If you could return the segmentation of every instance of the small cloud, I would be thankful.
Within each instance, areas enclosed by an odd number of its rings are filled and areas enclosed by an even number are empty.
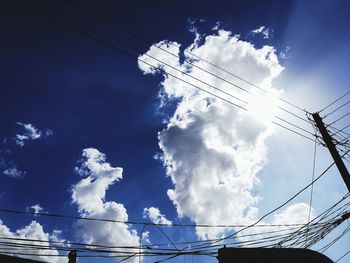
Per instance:
[[[144,208],[143,214],[143,218],[147,218],[151,220],[154,224],[172,224],[172,222],[166,218],[163,214],[161,214],[159,209],[154,207],[149,207],[151,208]]]
[[[27,211],[33,210],[34,214],[42,213],[44,210],[45,209],[41,207],[40,204],[37,204],[33,205],[31,207],[27,207]]]
[[[10,168],[9,168],[3,171],[3,175],[4,174],[12,178],[23,178],[25,176],[26,172],[27,171],[22,171],[16,168],[17,167],[12,167]]]
[[[215,27],[212,27],[212,29],[213,31],[217,31],[221,29],[222,29],[222,22],[218,22],[220,21],[216,22],[217,23],[213,26]]]
[[[142,233],[142,237],[141,239],[143,243],[146,243],[151,244],[150,240],[149,236],[150,238],[150,232],[148,231],[146,231]]]
[[[7,175],[8,177],[15,178],[22,178],[25,176],[26,172],[18,169],[16,163],[15,165],[14,161],[8,159],[8,155],[12,154],[11,153],[11,151],[7,149],[2,150],[1,148],[0,150],[0,169],[1,169],[3,174]]]
[[[264,39],[268,39],[268,38],[272,37],[273,33],[273,30],[269,28],[267,28],[264,26],[260,26],[260,27],[256,29],[251,31],[251,33],[256,34],[260,34],[262,35]]]
[[[190,32],[198,34],[198,29],[196,25],[198,25],[200,23],[205,23],[205,19],[201,18],[199,18],[195,19],[191,18],[186,19],[188,20],[188,29]]]
[[[42,138],[43,136],[46,137],[50,136],[53,134],[52,130],[48,129],[44,131],[42,131],[33,126],[32,124],[28,123],[17,122],[17,124],[23,127],[24,128],[24,132],[20,134],[16,134],[14,138],[13,139],[15,140],[16,144],[22,147],[25,145],[26,141],[32,140],[36,140]]]
[[[40,138],[42,134],[42,132],[41,131],[37,129],[31,124],[30,123],[26,124],[19,122],[17,122],[17,124],[23,127],[25,131],[24,132],[23,134],[16,134],[15,139],[16,144],[22,147],[25,145],[25,141],[30,140],[35,140]]]
[[[256,34],[261,33],[262,33],[265,28],[266,27],[262,26],[256,29],[251,31],[251,32]]]
[[[45,136],[47,137],[53,135],[53,131],[51,129],[47,129],[45,132]]]
[[[289,53],[289,51],[292,49],[290,48],[292,47],[288,46],[283,50],[285,51],[281,51],[279,54],[279,56],[283,59],[288,59],[292,57]]]

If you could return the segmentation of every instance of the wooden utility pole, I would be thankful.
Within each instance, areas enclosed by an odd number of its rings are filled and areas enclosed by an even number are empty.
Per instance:
[[[312,114],[312,115],[318,129],[327,147],[330,152],[335,163],[340,173],[349,192],[350,192],[350,175],[346,167],[343,162],[343,161],[336,148],[333,142],[332,138],[329,134],[321,118],[318,113],[317,113]]]

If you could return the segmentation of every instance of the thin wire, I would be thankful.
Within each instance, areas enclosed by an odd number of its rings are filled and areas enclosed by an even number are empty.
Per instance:
[[[315,134],[309,131],[294,124],[279,117],[275,115],[272,117],[274,117],[288,124],[301,130],[312,135],[313,136],[315,136]]]
[[[135,254],[131,255],[130,255],[119,261],[116,263],[120,263],[129,259],[135,256]],[[141,257],[141,255],[138,256]]]
[[[337,99],[335,100],[325,107],[320,111],[319,112],[319,113],[325,110],[340,100],[349,94],[350,94],[350,91],[346,93]]]
[[[262,221],[263,219],[272,214],[290,202],[304,191],[313,184],[317,181],[324,175],[328,172],[328,170],[336,163],[334,162],[326,168],[318,177],[303,188],[286,201],[274,209],[264,215],[254,223],[246,227],[241,229],[234,233],[224,237],[216,239],[209,240],[205,240],[208,242],[212,242],[214,244],[218,243],[224,240],[226,240],[235,236],[241,232],[252,227],[253,227]],[[196,246],[199,247],[201,246]]]
[[[149,44],[154,44],[150,41],[116,24],[110,20],[104,17],[102,17],[79,5],[68,0],[64,0],[79,9],[82,10],[96,18],[106,22],[107,24],[111,25],[128,34]],[[266,89],[262,88],[255,84],[243,78],[224,69],[216,65],[215,64],[204,59],[187,50],[183,51],[210,65],[222,71],[227,73],[232,76],[268,94],[270,93]],[[207,73],[220,79],[237,87],[238,88],[242,89],[241,87],[226,80],[190,62],[185,59],[185,62]],[[278,98],[282,101],[300,110],[305,112],[305,110],[300,107],[281,98]],[[180,58],[179,56],[171,52],[156,45],[153,45],[157,48],[175,57]],[[180,47],[172,42],[168,43],[170,44],[179,48]],[[250,92],[244,89],[246,92],[250,93]]]
[[[335,261],[334,263],[336,263],[343,259],[345,257],[350,253],[350,250],[347,252]]]
[[[48,18],[64,25],[75,31],[80,33],[115,50],[119,52],[120,53],[132,58],[133,59],[135,59],[134,55],[131,55],[131,54],[120,49],[111,44],[100,39],[99,38],[88,33],[80,30],[58,19],[51,16],[46,13],[31,6],[24,4],[26,6],[31,9],[32,9],[41,14],[44,16],[48,17]],[[235,106],[247,111],[247,109],[240,105],[234,103],[224,98],[202,88],[189,82],[182,79],[164,70],[166,74],[171,76],[180,81],[190,85],[197,89],[198,89],[208,94]],[[282,125],[278,124],[277,125],[302,136],[312,141],[314,140],[312,139],[311,139]],[[149,63],[138,58],[136,58],[139,62],[143,63],[151,67],[156,68],[155,66]],[[276,124],[275,122],[272,123]]]
[[[98,29],[90,24],[86,23],[83,21],[72,16],[53,6],[49,5],[44,2],[39,0],[40,3],[45,6],[50,8],[63,15],[93,30],[98,33],[102,34],[107,37],[120,43],[125,46],[130,48],[138,52],[143,52],[142,50],[128,43],[105,32]],[[247,102],[229,93],[210,84],[198,78],[193,76],[187,72],[179,69],[157,58],[146,53],[144,55],[158,62],[163,64],[172,69],[182,74],[206,85],[229,96],[242,102],[246,104],[247,104]],[[153,65],[151,65],[155,68],[158,68]]]
[[[246,225],[219,225],[201,224],[195,225],[197,224],[163,224],[161,223],[157,224],[149,222],[126,221],[110,219],[102,218],[86,217],[67,215],[51,213],[38,213],[29,211],[25,211],[9,209],[4,209],[0,208],[0,212],[6,213],[23,214],[38,216],[55,217],[62,218],[66,218],[78,220],[84,220],[93,221],[106,222],[126,224],[137,225],[142,225],[162,227],[191,227],[214,228],[243,228],[248,226]],[[269,227],[273,226],[276,227],[297,226],[303,224],[276,224],[272,225],[264,224],[256,225],[254,227]]]
[[[337,111],[343,107],[350,103],[350,100],[348,101],[337,108],[331,112],[327,114],[324,118],[328,117],[329,116]]]
[[[313,234],[312,238],[309,237],[309,242],[305,247],[304,241],[301,240],[299,243],[303,243],[303,248],[307,248],[311,246],[321,239],[328,233],[337,226],[347,219],[343,215],[344,210],[349,206],[350,202],[337,209],[331,213],[332,210],[342,202],[350,197],[350,193],[348,193],[337,202],[329,208],[313,219],[307,224],[306,224],[298,230],[291,234],[288,238],[283,240],[276,245],[280,248],[283,244],[292,240],[299,236],[295,242],[289,245],[289,247],[294,247],[298,245],[297,241],[304,237],[305,237],[305,233],[306,229],[316,230]],[[319,222],[328,218],[336,213],[337,211],[338,213],[337,215],[330,219],[325,223],[321,224]],[[310,228],[311,222],[315,222],[312,224],[312,228]],[[318,229],[320,225],[322,229]]]
[[[333,126],[329,125],[327,126],[330,128],[331,128],[337,132],[338,132],[338,131],[342,133],[343,137],[344,135],[349,136],[350,136],[350,133],[348,133],[344,131],[339,131],[341,130]]]
[[[138,51],[139,53],[143,51],[131,45],[104,32],[103,32],[95,27],[65,13],[61,10],[54,7],[46,4],[41,1],[39,1],[43,4],[65,16],[69,17],[69,18],[78,22],[94,30],[95,31],[104,35],[111,39],[115,40],[121,43],[126,46]],[[182,71],[146,53],[145,55],[173,69],[206,85],[225,94],[246,104],[248,104],[247,102],[233,95],[195,77],[191,75],[184,71]],[[203,71],[216,77],[223,81],[224,81],[244,91],[253,96],[254,94],[239,86],[206,70],[201,68],[194,64],[185,60],[185,62],[190,64],[202,70]],[[306,120],[288,110],[285,109],[278,105],[277,107],[282,110],[290,114],[295,117],[300,119],[308,123],[310,122]],[[83,10],[88,13],[92,14],[91,12],[85,9],[78,6],[70,1],[66,0],[65,1],[78,8]],[[178,56],[164,49],[157,46],[160,49],[178,58]],[[113,25],[113,23],[103,18],[99,18],[108,23]],[[300,126],[292,125],[294,126],[309,133],[311,133],[304,129],[299,127]],[[98,18],[94,13],[92,15]],[[290,124],[290,123],[282,119],[284,121]],[[126,32],[130,33],[127,29]],[[275,117],[281,119],[281,118],[274,116]]]
[[[283,128],[292,132],[305,138],[313,142],[315,140],[311,138],[309,138],[309,137],[302,134],[296,131],[285,126],[274,121],[272,121],[272,123]]]
[[[99,39],[99,38],[88,33],[78,29],[58,19],[53,17],[42,11],[29,5],[25,4],[23,4],[27,7],[39,13],[44,16],[48,17],[48,18],[64,25],[68,27],[72,30],[82,34],[88,37],[109,47],[120,53],[138,61],[153,68],[158,68],[152,64],[140,59],[129,53],[103,40]],[[164,70],[163,70],[167,75],[171,76],[180,81],[190,85],[197,89],[202,91],[212,96],[220,99],[228,103],[246,111],[247,111],[247,109],[226,99],[215,94],[200,87],[178,77]],[[157,60],[166,65],[178,71],[183,72],[157,59],[153,58],[153,59]],[[184,72],[184,74],[189,74],[185,72]],[[152,56],[147,55],[150,57]],[[231,97],[234,96],[230,95]],[[193,78],[195,77],[190,77]]]
[[[315,138],[314,150],[313,155],[313,160],[312,177],[312,181],[314,181],[315,173],[316,162],[317,144],[317,138]],[[310,193],[309,205],[308,218],[308,223],[309,225],[311,214],[311,209],[313,197],[313,190],[314,186],[312,183]],[[306,235],[306,243],[307,241],[307,234],[308,236],[307,230]]]
[[[166,261],[179,256],[178,254],[171,256],[165,259],[157,261],[154,262],[157,263],[158,263]]]
[[[350,114],[350,112],[349,112],[345,114],[334,121],[326,126],[327,127],[336,123],[337,122]]]
[[[331,242],[324,247],[319,250],[321,252],[319,253],[324,253],[326,251],[338,241],[344,236],[346,235],[346,233],[350,231],[350,227],[348,227],[339,235]]]
[[[8,237],[0,236],[0,239],[13,241],[34,242],[45,243],[66,245],[71,248],[73,244],[74,245],[90,247],[106,248],[111,249],[119,248],[126,249],[136,249],[139,247],[133,246],[111,246],[98,244],[84,243],[73,242],[61,241],[46,240],[17,238],[12,238]],[[278,230],[268,231],[258,233],[254,233],[245,235],[241,235],[240,237],[249,237],[262,235],[267,234],[271,234],[283,232],[287,231],[291,231],[296,228],[305,224],[294,224],[291,228]],[[169,246],[169,244],[148,244],[144,246],[144,248],[151,247],[155,247],[159,250],[165,250],[157,247],[166,246]],[[192,242],[184,242],[182,243],[175,243],[178,245],[188,244]],[[276,227],[276,225],[269,225],[269,227]],[[285,225],[278,225],[281,226],[285,227]],[[204,242],[202,241],[194,241],[197,242]]]
[[[347,128],[350,127],[350,124],[347,125],[341,129],[340,129],[335,133],[332,135],[337,135],[339,133],[343,131]]]

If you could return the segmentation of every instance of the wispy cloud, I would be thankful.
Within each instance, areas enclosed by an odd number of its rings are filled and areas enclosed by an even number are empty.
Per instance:
[[[287,46],[284,50],[279,53],[280,57],[284,59],[288,59],[291,58],[290,52],[291,48],[290,46]]]
[[[262,35],[264,39],[268,39],[268,38],[272,37],[273,33],[273,30],[269,28],[267,28],[264,26],[260,26],[260,27],[251,31],[251,33],[256,34],[260,34]]]
[[[22,133],[17,133],[12,139],[14,140],[9,140],[6,138],[2,139],[2,145],[5,147],[2,149],[0,149],[0,170],[3,174],[8,176],[12,178],[22,178],[26,175],[26,171],[19,169],[15,162],[11,157],[12,153],[12,148],[13,144],[9,143],[14,141],[15,145],[22,147],[29,141],[36,140],[50,136],[54,133],[49,129],[44,130],[40,130],[32,124],[28,123],[17,122],[16,124],[23,128]]]
[[[14,139],[17,145],[23,147],[27,141],[41,139],[39,138],[50,136],[53,134],[52,130],[48,129],[44,131],[37,129],[39,128],[34,127],[34,125],[30,123],[26,123],[26,124],[21,122],[17,122],[18,125],[22,127],[23,127],[24,131],[21,133],[15,135]]]
[[[17,168],[17,167],[11,167],[6,169],[3,171],[3,175],[4,174],[12,178],[23,178],[25,176],[26,172],[27,171],[22,171]]]

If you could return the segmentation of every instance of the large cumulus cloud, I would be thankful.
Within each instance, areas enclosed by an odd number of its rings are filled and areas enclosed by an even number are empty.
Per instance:
[[[272,87],[272,81],[279,75],[283,68],[278,61],[274,48],[270,46],[255,48],[252,44],[242,40],[227,31],[219,30],[216,34],[208,36],[200,43],[197,38],[183,53],[184,61],[162,50],[180,56],[180,44],[163,41],[150,47],[149,51],[139,57],[139,66],[144,74],[155,74],[163,72],[162,91],[162,100],[171,104],[171,98],[176,98],[178,102],[175,112],[167,122],[167,127],[158,133],[159,146],[162,151],[161,158],[166,168],[166,172],[173,182],[174,187],[168,190],[168,196],[175,206],[179,217],[187,217],[199,224],[243,224],[252,223],[257,217],[258,211],[257,207],[260,197],[253,193],[254,188],[259,182],[257,175],[266,163],[267,138],[272,135],[274,130],[271,122],[275,109],[273,104],[259,99],[256,89],[211,65],[204,61],[209,61],[257,84],[262,86],[272,94],[270,99],[276,100],[280,92]],[[249,110],[243,110],[180,81],[178,77],[186,81],[240,105]],[[197,233],[200,238],[212,238],[224,234],[224,229],[198,229]],[[220,76],[224,81],[206,73],[198,67]],[[240,98],[246,102],[238,101],[231,97],[227,93]],[[246,89],[248,92],[233,86],[229,82]],[[226,92],[226,95],[213,88],[213,86]],[[156,61],[152,57],[157,58],[169,65]],[[141,61],[151,63],[154,67],[147,65]],[[201,60],[191,54],[195,54],[205,60]],[[193,65],[185,62],[190,61]]]

